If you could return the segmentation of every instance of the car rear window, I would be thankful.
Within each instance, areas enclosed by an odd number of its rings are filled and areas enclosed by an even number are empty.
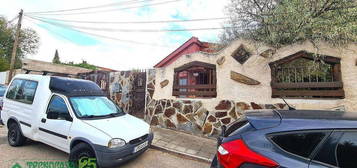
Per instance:
[[[357,162],[356,158],[357,154],[357,132],[345,132],[341,138],[337,146],[337,150],[336,150],[338,166],[342,168],[356,168]]]
[[[278,146],[287,152],[300,156],[307,158],[308,158],[318,144],[326,137],[327,133],[328,132],[296,132],[292,133],[282,133],[274,135],[271,136],[271,140]]]
[[[6,97],[6,98],[20,102],[28,104],[32,104],[34,99],[34,98],[38,83],[35,81],[19,79],[15,79],[11,84],[9,87]]]

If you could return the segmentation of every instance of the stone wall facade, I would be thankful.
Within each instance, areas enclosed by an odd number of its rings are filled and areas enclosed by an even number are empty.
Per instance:
[[[171,100],[164,99],[160,100],[151,100],[147,105],[145,114],[145,118],[147,122],[154,126],[158,126],[177,130],[181,130],[192,133],[197,134],[208,136],[218,136],[221,131],[221,125],[227,125],[234,121],[239,119],[243,113],[247,110],[260,109],[287,109],[288,107],[284,104],[257,104],[253,102],[248,103],[244,102],[237,102],[230,100],[222,100],[216,104],[213,110],[207,109],[203,104],[202,100]]]
[[[138,111],[136,110],[143,110],[141,111],[143,114],[145,106],[144,100],[145,102],[144,96],[145,94],[146,72],[134,71],[122,71],[120,72],[111,72],[110,75],[110,84],[109,82],[110,97],[113,101],[127,113],[133,113]],[[140,100],[136,99],[138,92],[142,92],[141,98]],[[143,107],[138,107],[138,106],[142,106]]]

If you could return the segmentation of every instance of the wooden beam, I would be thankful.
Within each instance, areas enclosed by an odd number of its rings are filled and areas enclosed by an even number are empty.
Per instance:
[[[217,93],[215,92],[217,91],[200,91],[186,92],[174,91],[173,94],[175,96],[186,95],[184,96],[191,95],[199,97],[206,96],[215,97]]]
[[[214,89],[217,87],[214,85],[181,85],[177,86],[174,86],[174,89]]]
[[[342,81],[341,70],[341,64],[335,64],[333,67],[333,75],[334,81]]]
[[[275,66],[287,63],[292,61],[301,57],[306,59],[315,60],[315,57],[312,56],[312,53],[309,53],[305,51],[301,51],[289,56],[288,56],[276,61],[270,63],[269,65],[271,66]],[[323,60],[325,63],[334,64],[340,64],[340,58],[330,56],[320,55],[319,59]]]
[[[216,69],[216,65],[202,62],[198,61],[194,61],[183,65],[179,67],[174,69],[174,72],[180,72],[184,70],[189,69],[189,68],[197,66],[198,67],[203,67],[211,69]]]
[[[303,88],[341,88],[343,87],[343,83],[339,81],[340,82],[329,82],[311,83],[307,82],[299,83],[278,83],[272,82],[271,84],[272,88],[283,89]]]
[[[337,90],[279,90],[273,89],[272,96],[273,98],[280,97],[295,97],[310,96],[325,97],[329,97],[344,98],[345,95],[344,90],[341,89]]]

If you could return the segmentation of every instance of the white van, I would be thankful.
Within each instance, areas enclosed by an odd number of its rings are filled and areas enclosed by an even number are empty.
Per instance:
[[[63,151],[69,154],[69,160],[77,165],[79,160],[83,158],[96,158],[97,166],[104,167],[111,167],[117,165],[135,157],[144,152],[151,144],[153,136],[149,125],[143,121],[130,115],[125,113],[109,99],[105,95],[99,87],[94,82],[83,80],[50,76],[21,74],[14,77],[5,94],[4,99],[4,104],[1,117],[8,130],[8,141],[11,146],[19,146],[23,145],[27,138],[47,144]]]

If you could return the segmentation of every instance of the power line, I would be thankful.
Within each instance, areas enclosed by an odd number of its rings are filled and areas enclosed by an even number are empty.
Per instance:
[[[69,41],[73,41],[72,40],[61,34],[57,32],[50,29],[51,28],[43,27],[39,27],[42,28],[48,31],[61,37]],[[36,24],[33,20],[29,19],[27,20],[31,22],[35,24]]]
[[[36,18],[30,16],[26,16],[33,19],[50,24],[58,26],[69,27],[79,29],[89,30],[96,31],[118,32],[152,32],[150,33],[159,32],[175,32],[188,31],[192,31],[211,30],[219,30],[227,28],[231,28],[229,27],[218,27],[204,28],[200,28],[182,29],[123,29],[105,28],[99,28],[91,27],[79,26],[64,24],[52,22]]]
[[[123,5],[135,3],[145,2],[145,0],[132,0],[131,1],[127,1],[115,3],[106,4],[102,5],[93,6],[78,8],[67,9],[59,10],[44,11],[36,12],[26,12],[26,14],[35,14],[52,13],[64,12],[73,11],[81,10],[94,9],[99,8],[110,7],[118,5]],[[146,0],[147,1],[153,1],[151,0]]]
[[[107,36],[102,35],[88,32],[75,29],[68,27],[63,26],[53,25],[54,26],[60,27],[65,29],[77,32],[84,34],[86,34],[92,36],[101,38],[108,39],[121,42],[128,43],[136,44],[141,45],[146,45],[150,46],[166,48],[169,47],[174,47],[172,46],[164,45],[160,45],[152,43],[147,43],[141,42],[130,40],[121,39],[113,37]],[[65,37],[64,38],[70,41],[73,41]],[[28,18],[33,19],[33,18],[28,17]],[[44,29],[49,30],[45,28],[44,28]],[[57,33],[56,33],[57,35],[59,34]],[[61,37],[63,37],[62,34]],[[49,24],[51,24],[50,22]],[[44,27],[40,27],[42,28]],[[51,32],[53,32],[52,30]]]
[[[170,23],[189,22],[194,22],[205,21],[222,20],[229,19],[229,17],[208,18],[194,19],[173,20],[165,20],[147,21],[121,21],[117,22],[113,21],[88,21],[70,20],[59,19],[53,18],[49,18],[37,16],[32,16],[32,17],[41,19],[57,21],[65,22],[78,23],[90,23],[109,24],[141,24],[160,23]]]
[[[162,2],[154,3],[147,5],[136,6],[120,8],[116,9],[99,10],[95,11],[82,12],[74,13],[53,13],[45,14],[47,13],[29,14],[28,12],[28,15],[62,15],[60,16],[69,15],[73,15],[90,14],[103,13],[107,12],[118,11],[129,9],[132,9],[146,7],[160,5],[176,2],[181,1],[183,0],[172,0],[170,1],[166,1]]]

